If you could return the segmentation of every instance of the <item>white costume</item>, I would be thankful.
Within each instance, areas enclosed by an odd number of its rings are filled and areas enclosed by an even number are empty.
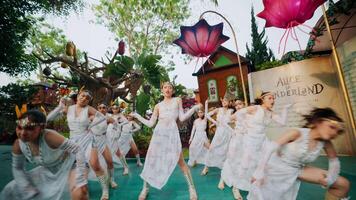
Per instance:
[[[232,132],[232,136],[230,141],[226,159],[223,166],[221,173],[221,177],[224,182],[230,187],[232,186],[236,186],[237,181],[239,181],[239,179],[238,172],[240,167],[240,163],[243,153],[243,141],[244,135],[246,132],[244,121],[245,120],[243,115],[237,113],[237,112],[235,113],[234,113],[236,121],[235,122],[235,126],[233,131]]]
[[[319,155],[324,145],[324,142],[318,142],[316,146],[311,150],[309,150],[309,135],[310,129],[304,128],[299,128],[301,135],[296,141],[284,145],[278,152],[274,152],[264,168],[263,184],[259,187],[252,183],[251,189],[247,198],[250,200],[295,200],[297,196],[300,185],[300,181],[298,177],[301,173],[305,165],[314,161]]]
[[[287,119],[287,107],[284,109],[281,117],[274,115],[270,112],[265,110],[259,105],[256,106],[256,112],[253,114],[248,114],[247,111],[248,108],[244,108],[236,112],[240,114],[245,114],[245,123],[247,132],[244,136],[243,143],[243,155],[240,164],[239,174],[239,178],[236,183],[236,187],[242,190],[249,191],[250,188],[252,175],[256,168],[262,152],[263,147],[267,141],[267,138],[265,132],[266,127],[270,124],[273,120],[281,124],[285,124]]]
[[[221,169],[222,168],[227,155],[228,150],[228,146],[231,138],[232,132],[231,134],[231,129],[227,128],[228,124],[229,124],[232,111],[231,109],[226,110],[223,108],[218,108],[217,119],[217,127],[209,149],[207,155],[205,163],[207,167],[217,167]],[[209,120],[210,116],[208,113],[208,118]]]
[[[4,189],[1,194],[0,199],[7,200],[33,199],[36,200],[51,200],[70,199],[70,194],[68,186],[69,173],[74,166],[75,168],[74,161],[77,161],[76,188],[88,184],[84,174],[86,169],[85,164],[84,155],[79,146],[75,144],[71,141],[66,139],[59,148],[55,149],[49,147],[45,140],[45,135],[49,130],[45,129],[39,137],[39,155],[34,156],[28,144],[19,140],[19,145],[22,153],[21,155],[13,154],[12,168],[14,179]],[[29,171],[24,171],[26,159],[37,167]],[[55,132],[52,129],[51,132]]]
[[[209,142],[206,131],[207,126],[207,122],[206,118],[202,119],[199,118],[194,121],[191,133],[190,140],[191,142],[189,148],[189,158],[188,165],[192,166],[195,164],[193,163],[205,164],[206,156],[208,150],[204,145]]]
[[[118,145],[123,156],[124,156],[124,158],[131,148],[130,142],[134,142],[132,134],[140,130],[140,127],[136,122],[132,121],[128,121],[122,125],[122,131],[120,137],[118,141]]]
[[[180,137],[176,121],[179,117],[179,121],[184,121],[192,115],[199,107],[198,105],[195,106],[186,113],[183,112],[183,108],[178,102],[178,98],[173,98],[168,102],[162,101],[155,106],[160,110],[158,116],[154,113],[149,121],[145,119],[136,113],[134,115],[137,119],[149,127],[153,127],[158,117],[158,122],[154,129],[152,137],[147,153],[141,177],[152,186],[160,190],[165,185],[176,166],[178,162],[182,149]]]

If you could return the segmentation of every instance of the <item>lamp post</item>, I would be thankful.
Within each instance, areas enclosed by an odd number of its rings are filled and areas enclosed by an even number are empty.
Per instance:
[[[238,63],[240,70],[240,77],[242,82],[242,86],[244,98],[245,105],[248,105],[247,98],[245,83],[242,70],[241,62],[240,58],[239,53],[236,34],[230,22],[221,14],[215,11],[209,10],[207,11],[206,11],[201,14],[199,19],[202,19],[205,14],[209,13],[213,13],[219,16],[224,19],[227,24],[228,24],[232,31],[235,45],[236,49]]]
[[[323,3],[322,8],[324,20],[329,37],[330,42],[331,44],[332,52],[336,65],[337,73],[341,86],[344,99],[346,103],[347,113],[349,118],[351,122],[352,131],[354,136],[356,136],[356,129],[355,120],[352,109],[349,95],[345,82],[344,75],[341,66],[339,58],[334,42],[327,16],[326,11],[324,4]]]

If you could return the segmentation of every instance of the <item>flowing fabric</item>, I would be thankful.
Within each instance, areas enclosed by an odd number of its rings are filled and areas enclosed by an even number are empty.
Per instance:
[[[310,129],[304,128],[300,129],[301,137],[295,141],[287,144],[278,151],[273,153],[265,168],[264,173],[263,184],[261,185],[252,184],[251,189],[247,198],[249,200],[296,200],[300,185],[300,181],[298,177],[303,170],[305,165],[314,161],[319,156],[324,144],[323,142],[318,142],[315,148],[309,151],[309,137]]]
[[[188,165],[192,166],[195,164],[193,163],[201,164],[205,164],[206,157],[208,150],[204,145],[209,142],[206,131],[207,125],[207,121],[205,118],[204,120],[200,119],[196,119],[194,122],[191,135],[192,139],[191,138],[191,143],[189,147],[189,158]]]
[[[228,109],[230,110],[225,111],[224,108],[218,108],[217,119],[217,127],[209,149],[207,155],[205,163],[207,167],[217,167],[221,169],[222,169],[225,160],[227,156],[228,148],[232,133],[230,128],[225,127],[230,123],[230,119],[232,110]]]

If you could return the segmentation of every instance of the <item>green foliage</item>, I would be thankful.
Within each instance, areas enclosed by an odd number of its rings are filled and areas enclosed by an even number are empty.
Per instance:
[[[116,56],[114,60],[114,62],[110,63],[106,66],[106,70],[104,73],[104,77],[111,76],[116,76],[121,78],[122,77],[128,73],[133,69],[134,63],[135,62],[131,57],[125,56]]]
[[[136,98],[136,112],[139,113],[139,114],[144,116],[145,115],[147,110],[148,110],[150,106],[149,101],[150,103],[150,95],[145,93],[146,92],[141,91],[137,97]]]
[[[38,0],[4,0],[0,2],[0,44],[0,71],[8,74],[12,76],[15,76],[19,74],[28,74],[37,68],[37,60],[32,56],[31,56],[27,50],[28,46],[28,40],[31,34],[31,29],[36,22],[32,17],[34,14],[45,13],[50,13],[58,15],[66,15],[72,10],[79,10],[82,4],[82,0],[60,0],[56,1]]]
[[[136,144],[140,150],[147,149],[148,149],[149,145],[152,135],[153,131],[152,129],[145,126],[143,126],[141,130],[137,133],[133,135],[133,137],[135,141]]]
[[[5,86],[0,87],[0,105],[1,109],[0,116],[1,121],[0,125],[0,129],[3,128],[11,130],[14,130],[15,124],[16,119],[17,119],[15,111],[15,106],[17,105],[21,108],[22,104],[27,104],[27,103],[30,99],[37,91],[34,87],[33,87],[27,82],[24,82],[20,83],[12,83]]]
[[[168,81],[169,79],[168,73],[164,67],[160,65],[159,64],[160,61],[162,57],[159,55],[147,55],[143,54],[138,57],[137,62],[137,66],[142,72],[147,83],[148,83],[156,88],[160,89],[160,83],[163,81]]]
[[[258,64],[258,69],[261,70],[269,69],[272,68],[280,66],[284,64],[282,61],[278,60],[274,60],[272,61],[268,61],[263,63],[259,65]]]
[[[271,49],[267,48],[268,38],[264,39],[265,35],[265,29],[260,33],[258,32],[258,28],[254,14],[254,10],[252,6],[251,13],[251,30],[252,44],[251,49],[249,48],[247,44],[246,45],[247,52],[246,54],[246,58],[250,60],[251,62],[256,68],[258,71],[258,66],[263,63],[267,61],[272,61],[275,59],[273,53]]]
[[[167,46],[172,45],[172,41],[178,36],[179,27],[184,20],[189,17],[189,13],[188,0],[157,0],[153,1],[139,0],[100,0],[100,4],[94,7],[98,23],[103,24],[108,27],[111,32],[115,33],[118,38],[123,39],[127,42],[130,53],[135,57],[143,53],[152,54],[160,54],[166,50],[168,50]]]

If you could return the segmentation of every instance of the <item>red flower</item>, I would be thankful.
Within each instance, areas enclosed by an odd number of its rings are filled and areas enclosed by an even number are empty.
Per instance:
[[[189,54],[193,56],[200,57],[204,57],[208,56],[214,52],[220,45],[230,38],[222,34],[223,28],[223,22],[213,26],[211,26],[203,19],[202,19],[193,26],[180,26],[181,34],[180,38],[176,39],[173,43],[176,44],[182,48],[182,54]]]

